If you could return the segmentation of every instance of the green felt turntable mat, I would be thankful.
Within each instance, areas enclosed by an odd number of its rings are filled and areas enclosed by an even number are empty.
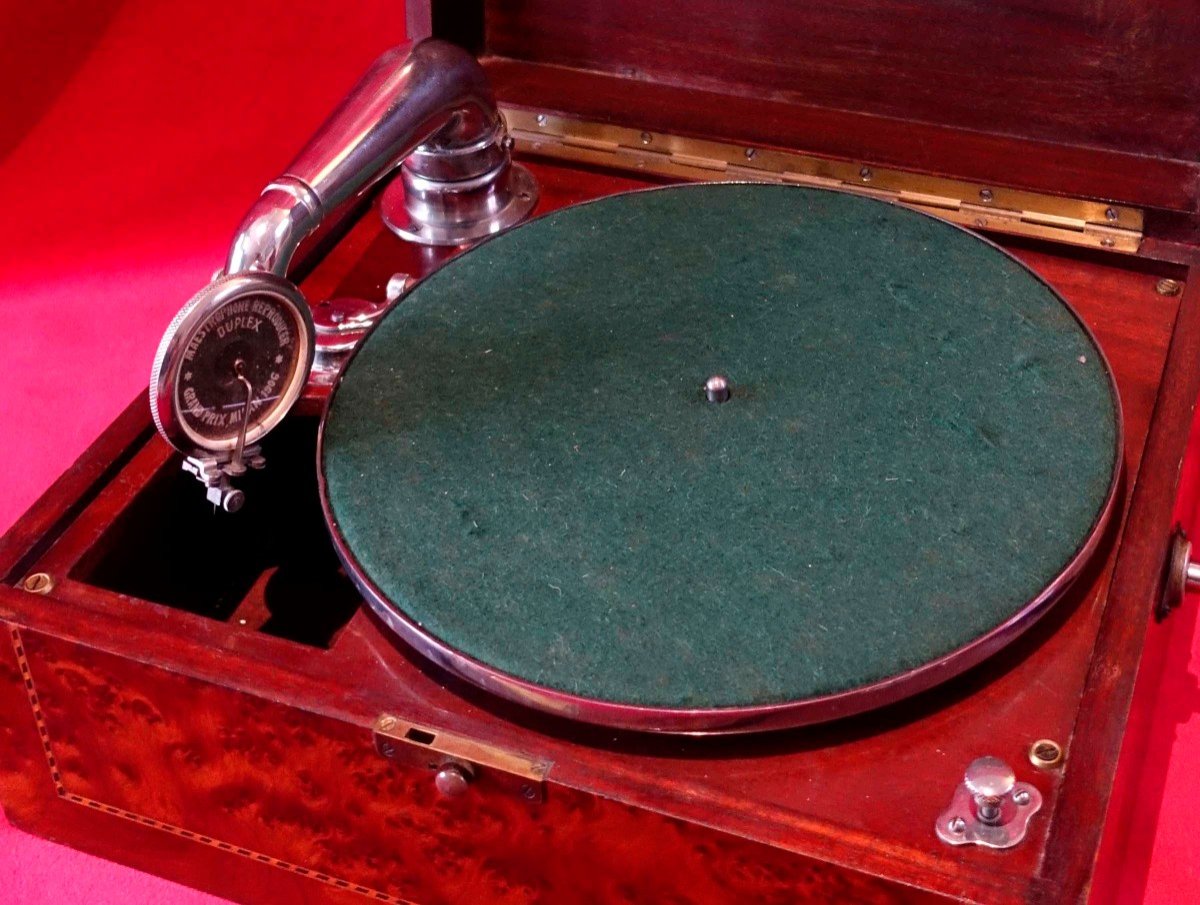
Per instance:
[[[422,631],[486,665],[538,685],[591,699],[667,708],[737,707],[802,700],[868,685],[962,648],[1017,614],[1064,570],[1094,529],[1114,481],[1119,415],[1105,363],[1085,329],[1055,293],[1008,255],[965,231],[911,210],[843,193],[786,186],[709,183],[633,193],[561,210],[485,243],[433,273],[383,320],[348,366],[325,419],[322,460],[328,510],[357,570]],[[734,391],[725,404],[707,402],[700,386],[712,374],[726,375]]]

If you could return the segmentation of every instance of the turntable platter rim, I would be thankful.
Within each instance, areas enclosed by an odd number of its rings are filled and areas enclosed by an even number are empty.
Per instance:
[[[694,736],[745,734],[814,725],[859,714],[894,704],[942,684],[990,658],[1035,625],[1069,589],[1089,562],[1103,539],[1117,501],[1123,467],[1118,467],[1102,510],[1087,539],[1070,563],[1037,597],[992,631],[941,657],[873,683],[822,696],[777,703],[701,708],[674,708],[633,704],[580,696],[529,681],[486,664],[441,641],[397,608],[363,571],[339,532],[323,488],[325,480],[323,470],[318,472],[322,510],[331,529],[332,543],[350,578],[378,619],[407,644],[438,666],[499,697],[561,718],[624,730]]]
[[[367,574],[348,544],[332,508],[324,465],[327,420],[323,417],[318,438],[317,467],[321,504],[339,559],[377,617],[402,640],[438,666],[498,696],[560,717],[617,728],[678,734],[734,734],[805,725],[847,716],[890,704],[942,683],[987,659],[1035,624],[1073,583],[1102,542],[1116,506],[1123,471],[1124,421],[1120,397],[1109,361],[1089,325],[1063,296],[1005,249],[971,231],[923,213],[905,209],[972,237],[1021,267],[1053,294],[1096,350],[1105,373],[1112,402],[1115,430],[1112,472],[1101,507],[1074,555],[1052,580],[1007,619],[971,641],[936,658],[872,682],[823,695],[785,701],[709,707],[669,707],[587,697],[530,681],[477,659],[438,638],[392,602]],[[668,191],[679,187],[668,185],[625,194]],[[847,195],[830,189],[809,189]]]

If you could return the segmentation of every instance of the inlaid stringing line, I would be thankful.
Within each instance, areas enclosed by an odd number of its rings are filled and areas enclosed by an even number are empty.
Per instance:
[[[302,866],[220,840],[83,796],[68,792],[63,783],[52,748],[50,736],[19,630],[16,626],[11,626],[11,641],[56,794],[63,800],[223,851],[276,867],[345,891],[357,893],[373,900],[391,905],[414,905],[410,901]]]

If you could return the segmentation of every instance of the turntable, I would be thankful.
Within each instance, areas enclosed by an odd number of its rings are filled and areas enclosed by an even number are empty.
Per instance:
[[[889,132],[880,116],[800,103],[793,92],[747,93],[756,56],[723,63],[713,84],[613,66],[597,23],[490,4],[475,20],[433,5],[412,29],[435,38],[384,55],[244,218],[222,268],[167,327],[143,396],[4,539],[2,607],[11,643],[0,709],[14,741],[0,766],[0,793],[12,820],[80,847],[246,901],[1080,900],[1086,896],[1147,626],[1177,606],[1194,566],[1170,511],[1199,374],[1194,358],[1200,321],[1185,285],[1194,258],[1183,164],[1164,155],[1133,169],[1125,149],[1060,141],[1056,163],[1036,156],[1041,132],[982,135],[965,121]],[[713,53],[712,36],[655,20],[656,62],[683,68],[672,34]],[[753,38],[781,52],[805,41],[785,28]],[[628,25],[642,15],[621,4],[595,4]],[[797,14],[763,4],[760,24]]]

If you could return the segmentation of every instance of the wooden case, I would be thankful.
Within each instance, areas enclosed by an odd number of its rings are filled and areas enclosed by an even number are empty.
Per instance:
[[[12,822],[37,834],[243,901],[890,901],[1073,902],[1087,895],[1143,644],[1162,585],[1179,471],[1200,379],[1200,291],[1190,287],[1197,192],[1195,85],[1200,62],[1173,48],[1194,20],[1144,2],[1103,14],[1075,2],[931,4],[917,23],[912,5],[864,0],[827,13],[780,1],[740,5],[606,2],[433,4],[410,12],[410,33],[448,35],[480,53],[543,193],[539,211],[654,182],[696,178],[855,181],[858,188],[976,219],[1071,301],[1097,335],[1114,369],[1126,417],[1125,474],[1118,515],[1093,565],[1045,621],[998,656],[958,679],[899,705],[820,727],[735,739],[662,738],[601,730],[532,714],[463,685],[422,662],[375,624],[338,568],[321,521],[311,451],[322,398],[314,393],[266,446],[271,465],[249,488],[257,504],[234,519],[214,514],[152,427],[144,398],[133,404],[0,542],[0,614],[6,636],[0,656],[0,801]],[[983,753],[1005,757],[1046,799],[1024,842],[1005,852],[943,845],[932,830],[968,762]],[[379,294],[391,273],[425,274],[446,256],[402,243],[369,214],[303,276],[308,299]],[[449,756],[473,766],[476,779],[460,798],[439,797],[432,770]],[[1027,757],[1032,743],[1048,737],[1066,748],[1062,764],[1036,769]]]

